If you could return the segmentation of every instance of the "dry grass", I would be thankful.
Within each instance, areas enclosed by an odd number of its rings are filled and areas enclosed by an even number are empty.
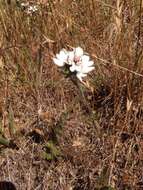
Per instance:
[[[61,1],[39,0],[39,11],[32,15],[28,15],[21,9],[16,1],[0,1],[0,135],[0,168],[0,180],[8,180],[15,184],[16,188],[20,190],[93,190],[107,190],[111,189],[120,190],[141,190],[143,187],[143,50],[143,4],[142,0],[115,0],[102,1],[98,0],[82,0],[78,1],[66,0]],[[92,92],[88,89],[82,86],[85,98],[84,102],[77,87],[67,78],[62,75],[52,61],[53,56],[63,47],[67,48],[80,46],[92,55],[96,69],[87,79],[94,90]]]

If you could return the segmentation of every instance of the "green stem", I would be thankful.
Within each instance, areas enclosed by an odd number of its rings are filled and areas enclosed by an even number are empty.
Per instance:
[[[92,111],[88,104],[83,91],[82,87],[77,80],[78,79],[74,76],[76,75],[71,75],[69,76],[74,85],[77,87],[78,91],[80,96],[79,101],[84,104],[85,107],[90,114]]]

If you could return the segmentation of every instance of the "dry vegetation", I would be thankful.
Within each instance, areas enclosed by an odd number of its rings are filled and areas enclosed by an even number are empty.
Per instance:
[[[142,0],[71,0],[51,1],[46,0],[32,1],[39,4],[39,10],[31,15],[27,15],[25,11],[20,7],[19,3],[14,0],[8,1],[4,0],[0,2],[0,181],[6,180],[11,181],[15,185],[18,190],[111,190],[139,190],[143,189],[143,50],[143,4]],[[95,71],[91,73],[86,80],[88,81],[94,90],[89,89],[80,84],[84,93],[84,97],[79,93],[79,89],[67,78],[63,75],[53,63],[52,58],[62,47],[67,48],[80,46],[91,55],[96,67]]]

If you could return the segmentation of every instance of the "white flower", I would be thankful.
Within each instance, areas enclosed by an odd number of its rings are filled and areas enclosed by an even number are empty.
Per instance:
[[[94,69],[94,65],[93,67],[94,62],[92,60],[91,62],[89,56],[85,55],[84,54],[83,49],[79,47],[78,47],[74,49],[74,59],[72,64],[70,68],[71,73],[72,72],[76,72],[76,75],[78,79],[82,82],[82,78],[88,75],[86,74],[88,73]]]
[[[29,6],[29,3],[21,3],[21,6],[24,7]]]
[[[68,63],[67,64],[71,65],[75,64],[73,63],[79,61],[81,57],[83,54],[83,49],[79,47],[76,48],[75,47],[73,51],[69,51],[68,54]]]
[[[63,49],[58,53],[60,54],[56,54],[56,58],[53,58],[54,63],[58,66],[61,67],[65,66],[65,65],[67,62],[68,56],[68,52],[64,49]]]
[[[26,12],[28,13],[26,14],[31,14],[37,11],[38,11],[38,7],[35,5],[32,6],[32,5],[28,7]]]
[[[26,3],[22,3],[20,4],[21,6],[27,14],[31,14],[37,12],[38,10],[38,5],[30,5],[30,3],[28,2]]]
[[[82,78],[87,76],[87,73],[91,72],[94,68],[94,62],[92,61],[90,61],[90,57],[87,55],[85,55],[83,49],[79,47],[75,48],[74,47],[73,51],[66,51],[65,49],[61,50],[59,54],[56,55],[56,58],[53,59],[54,63],[59,66],[62,67],[66,65],[69,65],[69,68],[70,72],[75,73],[78,79],[82,82]]]

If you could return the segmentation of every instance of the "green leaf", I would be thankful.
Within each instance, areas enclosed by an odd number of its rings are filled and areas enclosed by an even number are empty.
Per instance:
[[[49,141],[46,145],[46,146],[50,151],[51,153],[55,158],[59,156],[60,155],[61,155],[60,151],[59,150],[56,146],[52,141]]]
[[[2,122],[0,118],[0,134],[3,134]]]
[[[10,141],[8,139],[4,138],[1,136],[0,137],[0,144],[5,146],[9,146]]]
[[[45,159],[49,161],[54,160],[54,158],[52,154],[44,152],[43,155],[44,159]]]
[[[47,142],[45,146],[46,149],[44,153],[43,152],[44,159],[48,160],[49,161],[56,159],[60,156],[61,156],[61,152],[60,151],[52,141],[51,140]]]

